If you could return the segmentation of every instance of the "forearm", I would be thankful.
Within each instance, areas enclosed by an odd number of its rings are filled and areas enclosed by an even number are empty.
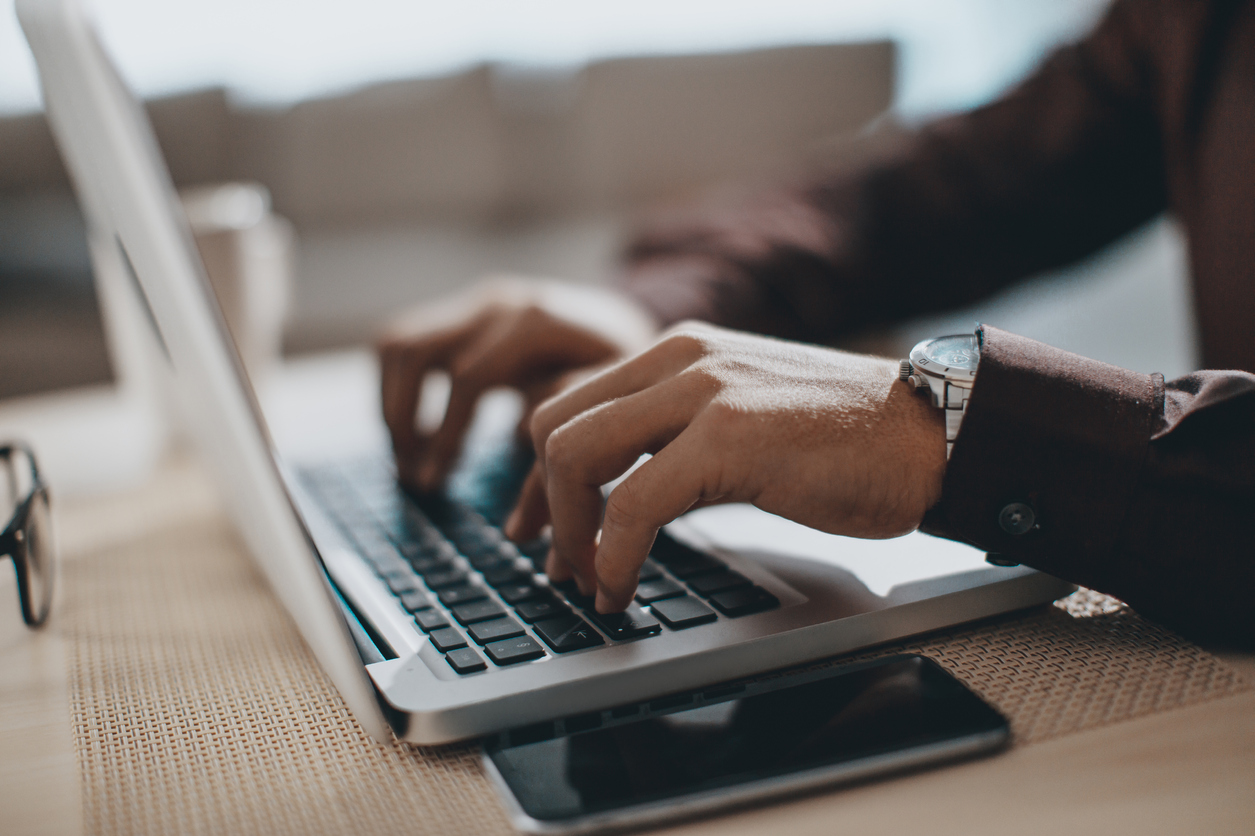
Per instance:
[[[866,139],[857,153],[823,176],[734,203],[722,203],[657,220],[641,231],[626,251],[623,286],[665,323],[690,318],[812,342],[830,342],[847,332],[923,312],[970,302],[1028,275],[1085,256],[1162,211],[1166,203],[1160,134],[1139,59],[1137,27],[1129,20],[1130,3],[1119,3],[1099,29],[1082,43],[1059,51],[1023,84],[993,104],[907,132],[881,132]]]
[[[1255,376],[1239,372],[1203,372],[1164,384],[1162,378],[1120,370],[987,327],[980,369],[965,421],[946,472],[942,501],[927,515],[923,530],[973,544],[1066,579],[1117,596],[1144,613],[1200,637],[1255,645],[1255,547],[1243,523],[1255,501]],[[1023,534],[1008,533],[999,522],[1004,507],[1021,502],[1033,509],[1035,527]]]

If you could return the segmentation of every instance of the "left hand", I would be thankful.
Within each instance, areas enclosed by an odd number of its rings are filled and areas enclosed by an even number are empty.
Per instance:
[[[827,532],[867,538],[888,538],[915,530],[928,509],[939,500],[946,461],[944,420],[937,410],[899,379],[897,362],[730,331],[701,324],[684,324],[674,329],[647,350],[604,371],[541,405],[531,419],[537,460],[506,530],[516,541],[533,538],[551,521],[554,541],[546,572],[557,581],[574,576],[584,594],[595,593],[598,612],[622,611],[632,600],[641,566],[660,527],[696,506],[747,501],[766,511]],[[624,474],[642,454],[654,454],[611,492],[604,506],[600,486]]]

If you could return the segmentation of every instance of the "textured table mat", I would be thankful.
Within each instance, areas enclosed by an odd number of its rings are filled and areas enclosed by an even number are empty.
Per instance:
[[[377,745],[357,726],[223,521],[212,519],[185,524],[85,556],[67,566],[60,622],[69,647],[69,682],[76,748],[82,773],[85,820],[89,833],[442,834],[512,832],[470,746],[427,748]],[[1229,695],[1249,687],[1217,658],[1099,594],[1082,592],[1056,605],[874,651],[866,656],[910,650],[936,659],[1009,716],[1017,746]]]

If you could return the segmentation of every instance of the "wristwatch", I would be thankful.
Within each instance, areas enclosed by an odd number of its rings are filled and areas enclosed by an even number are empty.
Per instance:
[[[945,410],[947,443],[946,453],[949,458],[967,407],[969,395],[976,376],[979,359],[980,340],[976,333],[944,336],[922,341],[913,348],[908,358],[900,361],[900,379],[912,384],[918,389],[928,388],[934,405]]]

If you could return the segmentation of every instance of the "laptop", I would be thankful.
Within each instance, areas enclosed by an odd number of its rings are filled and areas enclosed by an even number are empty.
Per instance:
[[[588,716],[961,623],[1058,599],[1074,587],[1027,568],[989,565],[979,551],[918,535],[880,545],[820,535],[745,507],[707,508],[664,529],[645,568],[636,602],[624,616],[600,617],[569,584],[550,584],[540,571],[546,543],[512,545],[497,528],[530,461],[505,433],[478,432],[448,490],[437,496],[412,496],[399,489],[385,448],[348,458],[331,443],[285,454],[272,437],[222,319],[146,116],[111,64],[77,0],[17,0],[17,12],[39,68],[49,120],[94,238],[124,270],[139,300],[203,458],[212,467],[245,543],[316,657],[362,726],[377,739],[439,744],[574,715]]]

